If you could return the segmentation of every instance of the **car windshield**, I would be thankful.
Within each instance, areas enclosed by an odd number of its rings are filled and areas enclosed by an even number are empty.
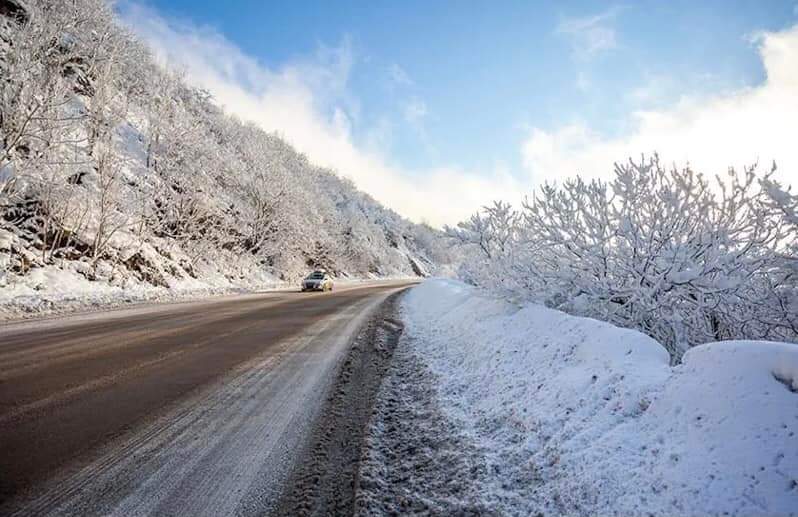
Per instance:
[[[324,277],[324,273],[322,272],[320,272],[316,271],[318,272],[313,272],[309,277],[309,278],[314,279],[323,279]]]

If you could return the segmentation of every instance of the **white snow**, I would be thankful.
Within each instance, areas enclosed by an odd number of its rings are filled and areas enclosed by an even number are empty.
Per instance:
[[[191,278],[171,279],[169,287],[154,286],[145,282],[137,281],[129,275],[120,275],[116,278],[89,281],[80,271],[89,267],[85,262],[71,261],[62,264],[35,268],[23,276],[13,276],[11,283],[0,273],[0,321],[79,311],[90,311],[101,310],[133,303],[148,302],[161,302],[205,298],[209,296],[290,287],[292,286],[262,272],[258,275],[242,276],[232,281],[210,269],[201,280]],[[101,261],[99,269],[112,268],[109,264]],[[0,266],[4,256],[0,248]]]
[[[278,290],[298,290],[298,282],[287,282],[270,275],[265,271],[256,269],[246,272],[232,271],[226,275],[214,267],[204,267],[199,278],[169,276],[166,270],[169,263],[145,245],[136,251],[149,259],[155,271],[160,272],[168,283],[168,287],[156,286],[136,279],[122,268],[115,268],[108,261],[99,261],[97,270],[108,272],[106,276],[94,281],[87,279],[85,272],[92,270],[87,262],[77,261],[64,261],[59,265],[51,265],[35,268],[25,275],[5,275],[0,267],[0,322],[57,314],[99,311],[136,303],[155,303],[196,300],[219,295]],[[335,278],[335,285],[342,287],[377,281],[408,280],[417,278],[406,275],[395,274]],[[6,256],[3,252],[5,234],[0,229],[0,266]]]
[[[410,292],[402,304],[407,342],[438,376],[440,402],[449,416],[476,442],[492,468],[490,480],[481,490],[486,504],[504,514],[649,515],[798,515],[798,346],[786,343],[733,341],[701,345],[686,352],[681,366],[669,367],[669,355],[659,343],[641,333],[590,319],[575,317],[534,304],[512,305],[459,282],[438,279],[425,282]]]

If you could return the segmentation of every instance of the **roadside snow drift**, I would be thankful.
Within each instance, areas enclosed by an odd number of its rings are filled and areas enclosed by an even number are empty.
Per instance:
[[[654,340],[638,332],[589,319],[573,317],[535,304],[520,306],[489,298],[477,289],[449,280],[429,280],[411,291],[403,302],[406,342],[436,375],[439,399],[447,414],[473,439],[489,467],[489,476],[479,489],[486,507],[502,513],[521,514],[547,513],[593,515],[798,515],[798,345],[768,342],[718,342],[691,349],[678,367],[670,367],[668,352]]]

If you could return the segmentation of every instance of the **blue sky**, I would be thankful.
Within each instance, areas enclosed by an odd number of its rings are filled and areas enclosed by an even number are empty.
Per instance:
[[[290,70],[307,90],[312,114],[339,139],[342,131],[351,150],[378,162],[405,181],[420,181],[443,170],[447,181],[456,181],[460,172],[470,187],[495,195],[527,193],[543,180],[557,179],[565,173],[542,166],[557,158],[550,155],[627,139],[631,155],[656,149],[631,149],[642,122],[634,113],[662,112],[668,116],[684,108],[759,88],[767,81],[764,62],[766,35],[782,35],[798,23],[796,1],[606,2],[285,2],[237,1],[224,4],[183,0],[152,0],[146,3],[123,2],[119,8],[125,22],[204,86],[205,67],[223,52],[233,52],[266,75],[225,71],[225,79],[257,97],[266,97],[259,80],[279,82]],[[465,206],[450,213],[429,213],[386,196],[354,178],[379,199],[417,219],[448,223],[464,215]],[[315,159],[348,175],[349,161],[337,159],[340,150],[303,149],[300,127],[286,127],[286,137]],[[176,49],[189,37],[224,43],[222,52],[209,44],[183,53]],[[234,106],[227,93],[218,95],[222,104]],[[477,195],[466,194],[468,202],[488,202]],[[623,156],[606,157],[605,170]],[[279,130],[282,126],[265,121],[266,128]],[[545,158],[540,153],[541,142],[547,146]],[[762,157],[752,148],[752,160]],[[673,160],[683,159],[678,148]],[[149,25],[157,18],[158,29]],[[493,181],[497,188],[482,184]]]

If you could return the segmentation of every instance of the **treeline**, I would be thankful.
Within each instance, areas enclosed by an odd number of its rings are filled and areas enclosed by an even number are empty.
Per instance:
[[[472,282],[517,297],[533,299],[568,312],[604,320],[620,326],[642,330],[668,347],[675,361],[690,346],[711,341],[738,339],[798,341],[798,197],[772,179],[772,172],[761,174],[754,166],[739,174],[731,169],[725,177],[706,178],[688,168],[664,168],[657,157],[615,165],[614,179],[608,182],[571,179],[560,185],[544,185],[519,210],[499,201],[447,232],[467,253],[460,274]]]
[[[0,0],[0,238],[0,254],[5,253],[4,273],[20,277],[34,268],[79,263],[78,271],[90,279],[112,278],[129,272],[142,281],[166,286],[175,278],[222,274],[230,278],[264,272],[286,279],[293,279],[311,267],[324,267],[336,273],[351,275],[423,275],[447,257],[439,232],[427,226],[412,224],[384,207],[329,170],[318,168],[277,136],[222,112],[207,92],[191,87],[176,73],[158,65],[146,47],[116,22],[112,8],[103,0],[34,1]]]

